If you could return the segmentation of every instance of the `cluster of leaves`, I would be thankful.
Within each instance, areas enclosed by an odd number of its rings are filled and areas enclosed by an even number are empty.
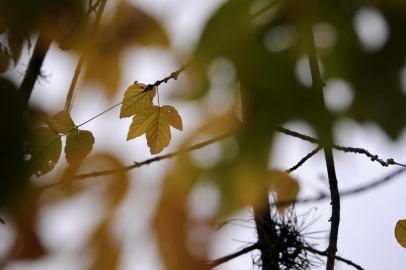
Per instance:
[[[91,151],[95,140],[91,132],[86,130],[82,130],[78,129],[70,116],[67,112],[61,111],[51,117],[46,126],[37,127],[32,130],[31,135],[28,140],[27,154],[30,156],[28,163],[29,172],[38,176],[45,174],[52,170],[59,160],[62,150],[62,136],[66,134],[66,142],[64,150],[66,159],[70,165],[74,166],[79,164]]]
[[[163,149],[169,145],[171,138],[170,126],[179,130],[183,130],[182,120],[178,112],[174,107],[169,105],[159,106],[153,105],[153,99],[157,94],[158,90],[156,86],[147,85],[136,82],[126,89],[123,100],[120,112],[120,118],[133,117],[133,119],[128,131],[127,140],[129,140],[141,136],[145,134],[151,154],[155,154],[160,153]]]

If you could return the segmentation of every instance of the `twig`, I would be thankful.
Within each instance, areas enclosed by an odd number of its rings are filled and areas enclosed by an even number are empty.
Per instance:
[[[297,164],[286,170],[287,173],[290,173],[294,171],[304,164],[306,161],[318,153],[322,148],[323,147],[319,146],[302,158]]]
[[[365,192],[371,189],[373,189],[388,183],[393,180],[398,176],[406,172],[406,168],[402,167],[383,177],[364,185],[358,186],[360,187],[353,188],[340,192],[340,196],[341,198]],[[285,206],[295,204],[304,204],[317,202],[332,198],[331,197],[330,194],[322,193],[317,196],[302,199],[282,201],[274,203],[275,206]]]
[[[242,255],[252,251],[259,248],[259,244],[257,243],[242,249],[229,255],[216,259],[212,261],[208,262],[208,264],[210,268],[214,268],[215,267],[231,260]]]
[[[120,173],[141,167],[156,162],[166,159],[168,159],[202,148],[206,146],[214,143],[231,136],[231,133],[227,133],[215,137],[197,144],[187,147],[181,149],[177,151],[163,155],[158,156],[145,160],[141,162],[134,162],[134,164],[118,169],[106,170],[93,172],[91,173],[86,173],[77,175],[72,179],[78,180],[87,178],[105,176]],[[59,185],[58,183],[54,183],[46,186],[41,187],[44,189],[52,187]]]
[[[26,71],[25,76],[20,86],[19,91],[22,99],[23,107],[26,108],[36,81],[41,74],[41,68],[46,55],[51,43],[51,39],[50,39],[41,33],[38,36],[37,41],[35,46],[30,60]]]
[[[391,165],[396,165],[404,167],[406,167],[406,165],[401,163],[396,162],[393,158],[386,159],[386,161],[380,158],[379,157],[378,155],[370,153],[369,151],[363,148],[355,147],[350,147],[333,144],[332,146],[334,149],[348,153],[362,154],[370,158],[373,162],[377,162],[384,167],[387,167]],[[282,127],[278,127],[277,132],[278,132],[307,141],[311,143],[317,144],[321,145],[321,141],[319,139],[288,129]]]
[[[339,256],[335,255],[334,258],[334,259],[345,263],[359,270],[365,270],[361,266],[349,260]],[[305,249],[312,253],[317,254],[323,256],[328,256],[327,252],[320,251],[311,247],[305,247]]]
[[[83,66],[88,48],[86,47],[83,51],[75,69],[74,75],[72,79],[65,103],[65,111],[70,112],[72,105],[72,101],[75,89]],[[98,27],[100,23],[101,19],[107,0],[101,0],[95,3],[96,7],[100,4],[99,10],[97,12],[96,18],[91,31],[90,33],[89,40],[94,36],[97,31]]]
[[[331,198],[331,205],[332,211],[330,221],[331,223],[329,241],[327,252],[328,252],[326,270],[334,270],[335,258],[337,250],[337,244],[340,220],[340,197],[333,155],[332,148],[333,141],[332,139],[331,130],[327,134],[321,133],[322,141],[328,144],[324,146],[324,150],[330,190]],[[322,80],[314,37],[311,26],[309,24],[306,29],[309,42],[309,47],[308,54],[309,62],[313,84],[313,90],[317,92],[321,100],[321,104],[323,104],[323,113],[327,112],[325,104],[324,105],[323,88],[324,84]],[[331,129],[330,123],[323,128]]]

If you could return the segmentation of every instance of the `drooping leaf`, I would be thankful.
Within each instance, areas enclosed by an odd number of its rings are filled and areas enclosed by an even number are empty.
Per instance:
[[[160,152],[167,146],[168,146],[171,139],[170,127],[170,123],[167,114],[163,112],[162,107],[156,106],[151,107],[153,108],[146,109],[140,113],[136,114],[134,117],[128,133],[127,140],[146,134],[147,143],[150,149],[151,154],[155,154]]]
[[[51,119],[46,123],[51,127],[58,132],[64,134],[66,134],[70,131],[75,128],[75,125],[71,117],[68,112],[62,111],[61,111],[52,116]]]
[[[30,172],[39,176],[47,173],[53,169],[58,161],[62,150],[62,143],[61,139],[58,134],[54,132],[51,128],[47,127],[38,127],[33,130],[28,142],[28,152],[31,156],[29,163]]]
[[[24,39],[22,35],[18,33],[13,33],[15,32],[10,31],[7,36],[8,38],[8,45],[10,49],[12,59],[13,59],[15,66],[19,60],[22,53],[24,43]]]
[[[395,230],[395,235],[396,239],[401,246],[405,248],[406,248],[406,219],[402,220],[399,220],[396,225]]]
[[[72,165],[80,163],[91,151],[95,140],[91,132],[86,130],[77,130],[69,133],[66,140],[65,151],[66,160]]]
[[[1,44],[0,45],[0,73],[6,72],[8,68],[10,63],[10,59],[7,53],[7,49]]]
[[[135,83],[129,87],[128,87],[124,95],[123,101],[120,112],[120,118],[130,117],[137,113],[141,112],[145,109],[154,107],[152,101],[156,94],[156,87],[153,87],[150,91],[145,91],[147,85],[140,83]]]
[[[178,112],[173,106],[165,105],[166,106],[162,106],[161,109],[166,115],[169,121],[169,124],[173,127],[179,130],[183,130],[183,125],[182,120]]]

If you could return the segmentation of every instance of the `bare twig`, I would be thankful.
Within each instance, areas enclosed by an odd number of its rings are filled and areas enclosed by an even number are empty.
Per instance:
[[[332,211],[330,220],[331,224],[330,229],[329,243],[327,251],[328,252],[326,270],[334,270],[335,258],[337,250],[337,244],[340,220],[340,196],[338,186],[338,181],[337,179],[332,148],[333,141],[330,129],[331,129],[331,123],[328,123],[323,129],[328,129],[328,133],[321,132],[322,141],[328,144],[324,146],[324,150],[330,190],[331,198],[331,205]],[[308,25],[306,29],[309,42],[309,47],[308,54],[309,62],[313,84],[312,86],[313,90],[317,93],[320,98],[321,104],[323,104],[323,111],[319,113],[326,113],[327,111],[325,104],[324,105],[323,89],[324,84],[321,77],[318,57],[311,25]],[[318,130],[322,131],[322,129]]]
[[[370,158],[372,162],[377,162],[384,167],[387,167],[391,165],[396,165],[404,167],[406,167],[406,165],[401,163],[396,162],[393,158],[390,158],[385,160],[381,159],[378,155],[370,153],[369,151],[363,148],[355,147],[350,147],[334,144],[332,146],[334,149],[348,153],[362,154]],[[321,141],[318,139],[304,134],[281,127],[280,126],[277,130],[278,132],[294,137],[301,139],[308,142],[321,145]]]
[[[72,105],[72,101],[75,89],[83,66],[88,48],[86,47],[83,51],[78,62],[76,67],[75,70],[66,99],[65,104],[65,111],[69,112],[71,109]],[[96,18],[90,33],[89,39],[90,39],[94,36],[97,31],[107,0],[101,0],[95,3],[96,6],[92,7],[92,9],[95,9],[99,4],[100,6],[97,12]]]
[[[345,263],[359,270],[365,270],[361,266],[349,260],[339,256],[335,255],[334,258],[334,259]],[[306,247],[305,249],[312,253],[317,254],[323,256],[328,256],[328,253],[326,252],[320,251],[311,247]]]
[[[290,173],[294,171],[304,164],[306,161],[318,153],[322,148],[323,147],[319,146],[305,156],[296,164],[290,168],[285,171],[288,173]]]
[[[244,254],[248,253],[254,250],[259,248],[259,244],[257,243],[254,244],[249,246],[231,254],[214,260],[207,263],[212,268],[216,267],[217,266],[229,261]]]

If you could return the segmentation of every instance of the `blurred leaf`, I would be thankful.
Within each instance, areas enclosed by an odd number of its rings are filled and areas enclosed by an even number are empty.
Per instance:
[[[399,220],[396,225],[395,230],[395,235],[396,239],[401,246],[405,248],[406,248],[406,220]]]
[[[134,115],[134,114],[142,112],[144,109],[148,109],[153,107],[152,101],[156,94],[156,87],[153,87],[153,89],[145,92],[146,85],[141,83],[134,83],[132,86],[128,87],[124,95],[124,96],[120,112],[120,118],[129,117]]]
[[[47,121],[47,124],[51,127],[58,132],[62,134],[66,134],[70,131],[75,128],[75,125],[69,113],[65,111],[60,111],[51,117],[49,121]]]
[[[36,127],[32,132],[31,136],[28,141],[28,152],[31,156],[29,163],[30,172],[39,176],[47,173],[53,169],[57,163],[59,159],[62,149],[62,143],[61,139],[58,134],[54,132],[51,128],[47,127]]]
[[[281,202],[292,201],[296,200],[299,193],[300,187],[297,181],[286,172],[274,170],[269,172],[269,177],[268,181],[270,181],[270,190],[275,192],[277,196],[277,202]],[[283,214],[284,210],[290,205],[285,205],[287,206],[282,206],[278,207],[278,211]]]
[[[65,149],[66,160],[72,165],[80,163],[91,151],[95,140],[91,132],[86,130],[74,130],[67,135]]]
[[[85,78],[89,80],[94,80],[99,82],[105,87],[106,95],[110,98],[116,94],[121,77],[121,73],[120,58],[122,53],[131,46],[137,45],[146,46],[159,45],[164,46],[168,46],[169,42],[165,31],[157,20],[132,4],[125,2],[120,2],[117,6],[114,16],[109,20],[101,23],[98,33],[92,42],[85,45],[87,66],[86,71]]]
[[[178,112],[173,106],[166,105],[161,107],[162,112],[167,116],[169,123],[171,126],[179,130],[183,130],[183,125],[182,120]]]

